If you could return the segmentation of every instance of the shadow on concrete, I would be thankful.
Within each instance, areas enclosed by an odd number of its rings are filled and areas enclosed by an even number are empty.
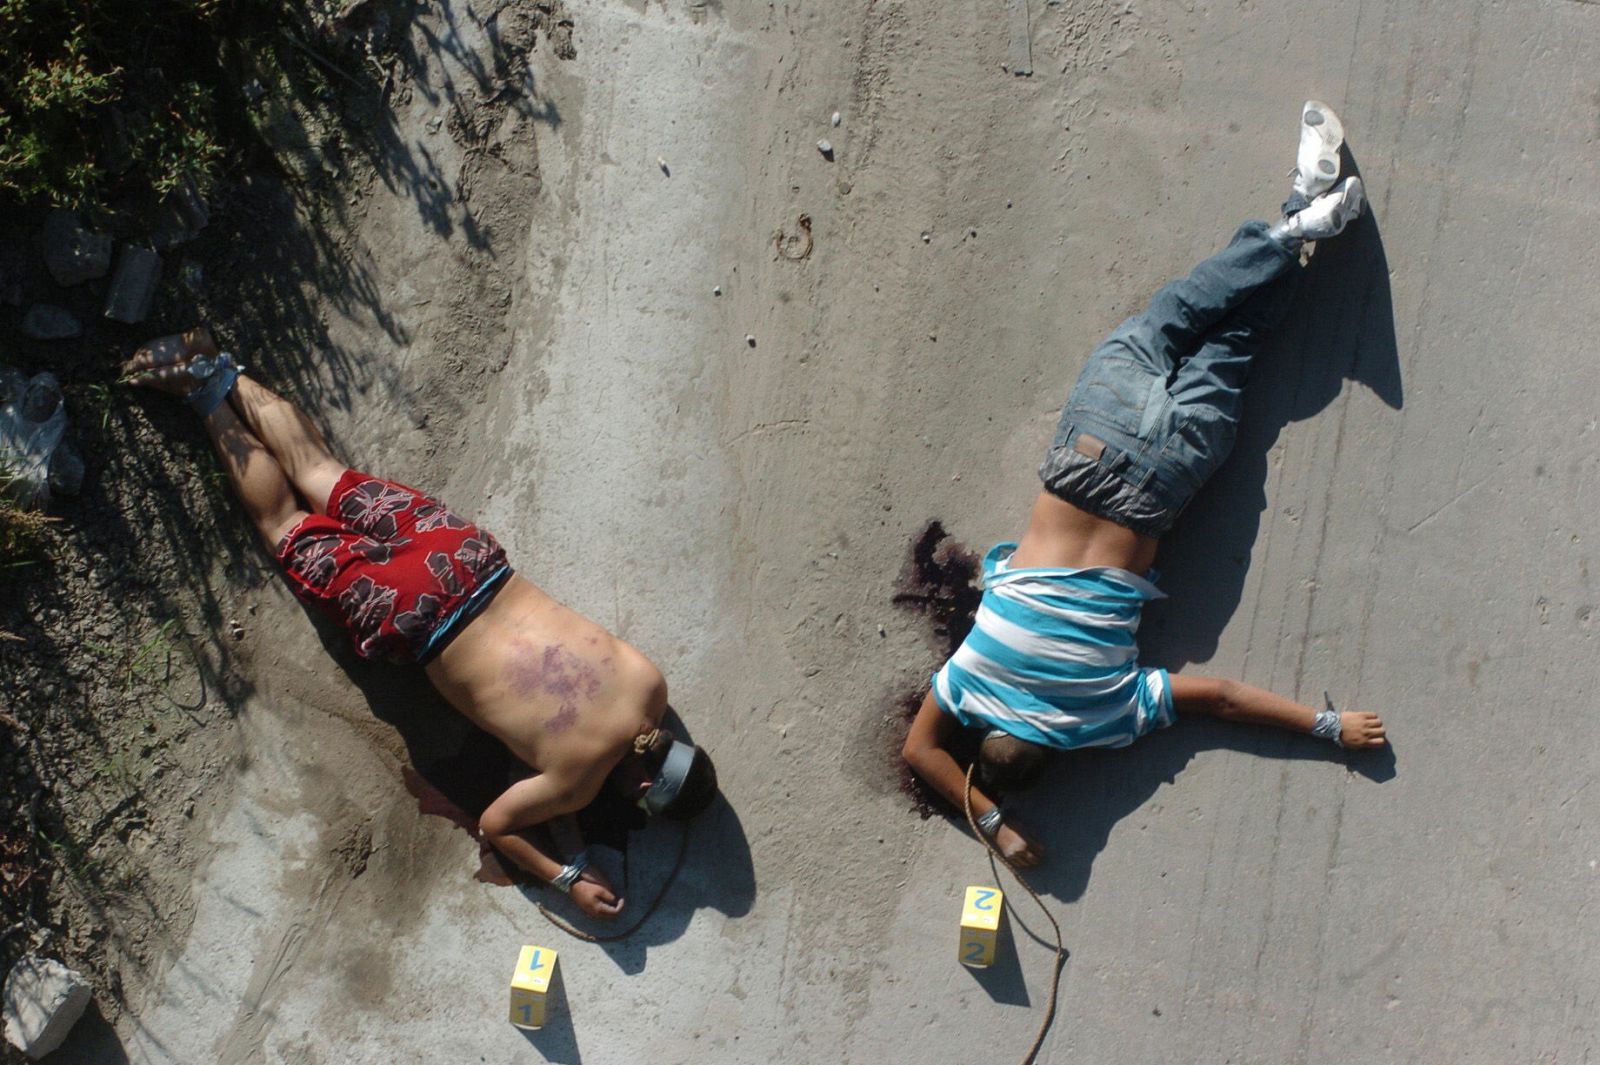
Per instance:
[[[1379,783],[1394,776],[1393,751],[1344,752],[1317,738],[1255,726],[1240,726],[1202,718],[1185,718],[1172,728],[1144,737],[1131,747],[1118,750],[1084,750],[1056,756],[1040,783],[1025,793],[1007,797],[1006,807],[1045,848],[1045,861],[1025,874],[1036,891],[1069,902],[1084,895],[1095,858],[1104,848],[1115,825],[1147,804],[1162,785],[1172,783],[1199,751],[1223,749],[1275,760],[1342,762],[1348,771]],[[1164,870],[1151,870],[1151,877],[1164,876]]]
[[[1318,415],[1338,397],[1347,378],[1365,386],[1394,411],[1403,408],[1403,395],[1388,265],[1377,223],[1369,211],[1343,234],[1316,247],[1284,322],[1255,360],[1234,451],[1162,542],[1158,565],[1169,600],[1150,607],[1139,632],[1142,661],[1174,670],[1213,658],[1221,635],[1239,605],[1261,519],[1270,502],[1266,497],[1270,451],[1286,425]],[[1345,173],[1360,173],[1349,159]]]
[[[1002,914],[1001,932],[996,947],[993,964],[986,968],[974,968],[963,965],[967,972],[992,1000],[999,1003],[1027,1007],[1031,1004],[1019,955],[1022,937],[1018,935],[1018,922],[1013,912],[1019,900],[1015,894],[1007,893],[1008,904]],[[998,870],[993,870],[995,877],[994,882],[1009,892],[1010,882],[1000,878]],[[1022,930],[1028,939],[1044,942],[1039,936],[1024,926]],[[1044,944],[1053,952],[1054,945],[1051,941]]]
[[[559,963],[546,995],[546,1018],[544,1026],[538,1029],[521,1029],[523,1036],[542,1056],[545,1061],[558,1065],[580,1065],[582,1059],[576,1041],[571,1012]]]
[[[73,1062],[83,1065],[128,1065],[129,1057],[113,1026],[104,1016],[97,999],[92,998],[84,1013],[72,1029],[63,1043],[47,1057],[50,1061]]]

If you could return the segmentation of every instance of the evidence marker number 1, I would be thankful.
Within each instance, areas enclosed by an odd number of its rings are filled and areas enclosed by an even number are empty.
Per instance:
[[[557,962],[557,950],[527,944],[521,948],[516,968],[511,979],[510,1006],[510,1023],[518,1028],[537,1029],[546,1024],[547,997]]]
[[[969,886],[966,890],[961,919],[958,957],[962,964],[975,968],[986,968],[993,964],[1004,902],[1003,892],[997,887]]]

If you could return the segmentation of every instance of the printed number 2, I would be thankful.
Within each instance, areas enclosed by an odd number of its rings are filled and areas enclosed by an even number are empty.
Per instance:
[[[997,892],[989,889],[980,889],[973,904],[975,909],[984,910],[989,910],[993,908],[992,901]]]
[[[982,961],[985,950],[985,944],[980,941],[971,941],[966,944],[966,952],[962,960],[965,963],[976,963]]]
[[[523,1015],[522,1019],[524,1024],[531,1024],[531,1005],[524,1003],[519,1007]]]
[[[535,971],[543,967],[540,959],[543,951],[536,950],[530,961],[530,971]]]

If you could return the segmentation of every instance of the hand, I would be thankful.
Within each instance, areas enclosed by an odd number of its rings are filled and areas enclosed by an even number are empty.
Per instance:
[[[583,913],[592,918],[606,920],[615,919],[622,910],[624,902],[600,876],[586,872],[571,888],[570,897]]]
[[[997,831],[993,841],[997,850],[1013,864],[1020,868],[1027,868],[1036,865],[1043,857],[1043,847],[1028,837],[1019,827],[1006,820]]]
[[[1340,738],[1341,746],[1351,749],[1369,749],[1383,747],[1386,742],[1386,730],[1377,714],[1369,712],[1355,711],[1345,711],[1340,714],[1341,733]]]

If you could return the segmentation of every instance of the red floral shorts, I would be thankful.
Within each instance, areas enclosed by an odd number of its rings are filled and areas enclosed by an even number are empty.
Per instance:
[[[362,657],[418,662],[475,606],[481,606],[510,573],[505,554],[494,538],[417,490],[350,469],[344,473],[329,496],[327,514],[309,514],[281,539],[274,553],[301,602],[320,607],[345,626]]]

